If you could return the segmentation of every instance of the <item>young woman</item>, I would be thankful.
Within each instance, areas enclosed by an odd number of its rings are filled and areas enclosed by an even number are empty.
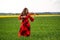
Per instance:
[[[22,20],[19,32],[18,33],[18,37],[23,36],[27,36],[25,37],[30,36],[30,25],[29,18],[33,23],[34,19],[34,18],[31,17],[29,13],[27,8],[24,8],[22,13],[21,14],[18,18],[20,20]]]

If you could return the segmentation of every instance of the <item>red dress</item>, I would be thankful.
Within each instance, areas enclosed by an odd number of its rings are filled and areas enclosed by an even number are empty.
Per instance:
[[[19,16],[19,20],[22,20],[22,21],[19,32],[21,36],[30,36],[30,23],[28,19],[32,20],[30,21],[34,21],[34,20],[30,15],[29,13],[24,19],[21,18],[21,16]]]

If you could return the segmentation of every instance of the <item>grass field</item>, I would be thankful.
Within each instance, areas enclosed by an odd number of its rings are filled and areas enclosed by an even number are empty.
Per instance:
[[[46,17],[34,17],[35,21],[33,22],[31,22],[31,37],[23,37],[23,36],[19,38],[18,37],[17,35],[20,27],[18,26],[20,26],[20,22],[17,17],[12,17],[4,18],[0,18],[0,40],[60,40],[60,16],[50,16]]]

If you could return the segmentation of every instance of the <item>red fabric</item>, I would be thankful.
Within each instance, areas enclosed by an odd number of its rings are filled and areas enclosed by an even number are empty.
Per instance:
[[[34,21],[34,20],[30,15],[29,13],[23,20],[22,19],[20,15],[18,18],[20,20],[22,20],[21,27],[20,25],[20,30],[19,31],[20,35],[25,36],[30,36],[30,23],[28,19],[32,20],[30,21]]]

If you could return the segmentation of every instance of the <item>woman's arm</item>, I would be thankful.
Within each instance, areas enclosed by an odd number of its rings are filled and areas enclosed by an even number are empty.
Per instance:
[[[21,16],[21,14],[18,18],[20,21],[22,18],[26,18],[26,16]]]
[[[19,15],[18,19],[21,20],[21,16]]]
[[[29,13],[29,18],[33,23],[34,19]]]

